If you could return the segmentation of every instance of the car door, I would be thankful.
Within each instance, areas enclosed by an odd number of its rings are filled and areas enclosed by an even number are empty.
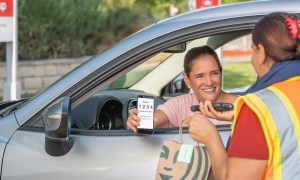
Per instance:
[[[6,150],[2,171],[2,179],[80,179],[155,179],[156,170],[161,146],[164,140],[178,140],[178,131],[173,128],[174,133],[170,133],[171,129],[164,131],[160,131],[153,135],[137,135],[127,131],[123,132],[113,133],[113,132],[97,134],[75,134],[70,137],[74,139],[74,144],[72,149],[66,155],[57,157],[47,154],[45,150],[45,136],[43,132],[17,131],[12,138]],[[184,143],[195,144],[189,137],[187,133],[183,133],[183,139]],[[228,136],[229,131],[222,131],[222,137]],[[227,140],[223,138],[224,142]]]

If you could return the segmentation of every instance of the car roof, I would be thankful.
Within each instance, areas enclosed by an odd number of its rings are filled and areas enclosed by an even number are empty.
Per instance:
[[[180,25],[183,21],[185,24],[190,24],[192,25],[207,22],[211,20],[233,18],[249,16],[265,15],[276,11],[280,11],[284,12],[284,11],[292,13],[299,13],[299,9],[300,1],[298,0],[265,0],[267,1],[244,2],[230,4],[226,4],[199,9],[190,11],[179,15],[175,17],[173,17],[157,22],[157,24],[169,24],[171,23]]]

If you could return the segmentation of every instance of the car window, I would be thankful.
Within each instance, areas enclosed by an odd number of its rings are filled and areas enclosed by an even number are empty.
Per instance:
[[[122,89],[131,87],[133,85],[147,74],[165,60],[173,54],[171,53],[166,53],[162,52],[152,57],[148,60],[122,76],[108,85],[105,89],[107,90],[110,89]]]

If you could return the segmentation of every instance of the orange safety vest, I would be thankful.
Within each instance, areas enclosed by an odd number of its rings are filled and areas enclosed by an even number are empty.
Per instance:
[[[269,154],[267,167],[265,172],[264,179],[300,179],[300,97],[299,99],[300,91],[300,75],[289,79],[285,81],[276,83],[265,89],[239,97],[235,105],[234,120],[231,134],[233,134],[238,115],[243,104],[246,103],[249,108],[256,114],[262,127],[267,144]]]

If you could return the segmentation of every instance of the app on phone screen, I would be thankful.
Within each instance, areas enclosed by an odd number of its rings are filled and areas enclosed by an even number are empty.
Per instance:
[[[137,127],[140,129],[153,129],[153,119],[154,103],[154,99],[152,98],[147,98],[139,97],[138,100],[138,112],[139,110],[138,116],[139,116],[141,120],[140,122],[140,126]]]

